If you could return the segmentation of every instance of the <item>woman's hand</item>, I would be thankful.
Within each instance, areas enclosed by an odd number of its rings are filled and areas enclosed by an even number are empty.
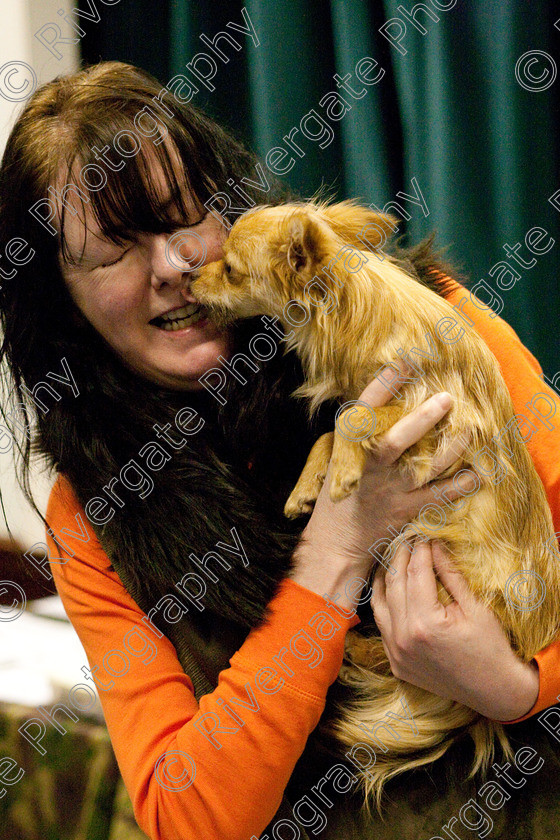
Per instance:
[[[390,564],[396,574],[386,573],[382,567],[377,572],[373,588],[372,606],[392,671],[395,676],[440,696],[460,702],[495,720],[513,720],[528,713],[537,699],[539,688],[539,674],[536,664],[522,662],[513,651],[502,627],[492,611],[475,598],[462,575],[453,570],[440,542],[429,543],[416,540],[412,552],[405,543],[400,546]],[[444,607],[438,599],[434,566],[441,581],[455,601]]]
[[[338,599],[339,605],[354,607],[360,595],[359,585],[353,587],[350,594],[346,591],[348,582],[358,577],[367,578],[375,558],[367,551],[378,539],[392,538],[389,525],[398,531],[415,517],[426,503],[438,504],[439,491],[437,497],[432,488],[445,492],[448,499],[454,499],[460,495],[450,478],[416,488],[411,476],[405,476],[396,463],[404,451],[422,438],[449,411],[452,401],[448,393],[434,396],[397,422],[379,439],[377,451],[369,455],[359,488],[341,501],[333,503],[329,495],[330,469],[294,556],[295,565],[291,573],[292,579],[316,593]],[[375,409],[391,400],[392,393],[387,387],[389,370],[393,375],[391,388],[396,389],[407,379],[403,364],[400,375],[388,368],[363,391],[359,399]],[[455,441],[434,461],[430,481],[450,466],[464,451],[465,443]],[[464,490],[472,488],[472,479],[463,483],[458,482]]]

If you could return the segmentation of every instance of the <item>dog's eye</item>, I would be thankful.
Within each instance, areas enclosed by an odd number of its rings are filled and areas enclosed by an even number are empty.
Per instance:
[[[231,266],[230,264],[226,262],[224,265],[224,267],[226,274],[230,275],[231,273]]]

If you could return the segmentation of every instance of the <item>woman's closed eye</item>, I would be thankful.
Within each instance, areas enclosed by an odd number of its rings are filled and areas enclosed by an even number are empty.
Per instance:
[[[113,266],[119,263],[130,250],[132,249],[133,245],[131,244],[126,248],[116,257],[112,259],[105,262],[99,264],[99,266],[104,268]]]
[[[123,242],[121,253],[113,257],[105,257],[103,262],[96,262],[96,268],[106,268],[114,266],[120,263],[126,255],[131,251],[135,244],[135,242],[130,240],[127,242]],[[209,213],[207,212],[200,218],[193,222],[177,222],[170,226],[173,231],[178,231],[196,227],[202,224],[208,217]]]
[[[176,233],[185,230],[196,228],[202,225],[207,219],[209,214],[207,211],[202,217],[195,221],[178,221],[169,226],[169,233]]]

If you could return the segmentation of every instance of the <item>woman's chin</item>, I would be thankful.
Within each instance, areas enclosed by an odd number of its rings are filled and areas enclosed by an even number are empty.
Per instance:
[[[221,367],[220,356],[228,358],[230,350],[230,338],[227,331],[221,331],[214,325],[208,324],[194,334],[192,329],[179,330],[169,333],[170,339],[166,336],[164,340],[167,346],[160,348],[154,359],[154,364],[148,364],[152,374],[149,378],[154,379],[161,384],[174,388],[189,390],[198,390],[205,387],[199,380],[212,369]],[[149,375],[147,369],[144,373]]]

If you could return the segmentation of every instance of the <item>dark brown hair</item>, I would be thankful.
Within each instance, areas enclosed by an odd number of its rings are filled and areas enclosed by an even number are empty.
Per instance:
[[[77,179],[77,169],[100,164],[97,155],[120,134],[133,131],[139,114],[147,107],[156,114],[166,142],[145,142],[121,170],[107,172],[107,184],[86,194],[101,231],[117,241],[124,232],[165,232],[177,229],[173,208],[186,220],[184,184],[201,207],[217,191],[228,192],[228,179],[236,183],[245,176],[254,181],[256,160],[237,140],[191,104],[178,104],[162,94],[171,116],[154,102],[163,89],[148,73],[123,63],[103,63],[43,85],[30,99],[9,137],[0,172],[0,248],[15,238],[23,239],[36,252],[0,290],[0,309],[4,338],[0,351],[12,403],[2,410],[5,423],[19,440],[21,484],[30,501],[29,468],[33,448],[51,466],[66,475],[83,507],[154,435],[153,424],[173,423],[177,409],[188,405],[200,411],[206,421],[203,430],[152,477],[155,487],[145,502],[133,493],[107,524],[94,528],[109,558],[127,568],[151,602],[184,574],[190,551],[201,557],[236,526],[252,562],[237,568],[228,585],[210,588],[206,601],[207,609],[252,627],[289,568],[301,523],[289,523],[282,515],[283,503],[297,478],[314,439],[333,425],[334,407],[326,405],[310,425],[305,406],[289,397],[303,379],[299,361],[280,346],[275,357],[247,372],[245,385],[229,377],[222,407],[207,392],[173,392],[155,385],[129,370],[78,311],[67,290],[58,263],[59,248],[64,252],[64,217],[56,237],[28,211],[49,196],[49,187]],[[26,389],[33,389],[49,372],[58,373],[65,358],[80,392],[77,397],[67,388],[59,388],[60,399],[49,403],[47,412],[37,411]],[[233,353],[246,351],[250,338],[263,329],[260,319],[248,319],[233,326]],[[153,177],[155,160],[164,175],[175,206],[165,212]],[[266,195],[267,204],[295,198],[267,173],[271,188]],[[263,203],[263,193],[244,182],[244,190],[255,203]],[[415,261],[433,265],[429,247],[415,254]]]
[[[103,233],[117,240],[123,231],[164,232],[178,228],[173,209],[186,219],[184,183],[201,207],[216,190],[228,191],[227,179],[255,178],[256,157],[210,118],[190,104],[179,104],[170,96],[161,96],[172,116],[154,102],[163,89],[148,73],[126,64],[111,61],[47,83],[33,95],[10,134],[0,172],[0,248],[14,238],[24,239],[36,253],[0,290],[0,314],[4,336],[0,352],[10,398],[2,412],[5,423],[19,441],[21,486],[33,505],[28,473],[33,450],[69,479],[83,506],[154,435],[153,424],[170,422],[185,403],[204,411],[205,429],[162,470],[155,474],[156,489],[145,504],[131,495],[124,510],[97,533],[110,557],[126,555],[135,569],[141,568],[147,591],[166,590],[168,580],[179,580],[187,550],[206,552],[234,526],[245,525],[244,538],[269,558],[269,572],[259,572],[258,587],[252,578],[256,570],[238,570],[235,593],[229,606],[224,592],[210,595],[210,600],[232,618],[241,616],[244,590],[254,619],[256,602],[265,604],[288,565],[296,529],[282,521],[280,505],[269,508],[265,488],[282,474],[281,500],[295,477],[310,442],[294,430],[305,425],[304,413],[288,397],[301,381],[299,363],[281,352],[256,373],[248,371],[248,385],[228,382],[226,407],[219,406],[207,393],[170,392],[131,372],[79,313],[66,288],[58,261],[59,248],[64,252],[64,218],[56,237],[28,211],[38,202],[49,197],[48,188],[75,179],[78,169],[100,162],[94,149],[110,148],[119,132],[133,132],[138,115],[148,106],[156,115],[166,142],[145,142],[120,171],[108,171],[105,187],[85,193]],[[45,379],[47,372],[59,373],[65,358],[80,391],[77,397],[61,386],[59,401],[50,400],[47,414],[37,410],[27,391]],[[154,160],[160,165],[176,205],[165,212],[153,180]],[[249,338],[263,327],[253,319],[233,328],[234,351],[246,349]],[[266,173],[271,188],[265,201],[272,204],[288,196],[288,190]],[[258,204],[264,196],[245,184],[244,190]],[[270,458],[263,455],[270,441],[275,441]],[[182,170],[178,172],[170,152],[178,156]],[[249,458],[254,462],[250,476],[246,468]]]
[[[32,389],[50,371],[59,371],[62,357],[67,359],[72,371],[80,369],[82,382],[90,382],[101,361],[109,365],[110,350],[78,314],[64,284],[57,259],[59,249],[65,254],[64,218],[67,211],[62,204],[60,232],[56,237],[29,212],[39,201],[51,198],[48,190],[57,184],[73,183],[86,198],[104,235],[117,241],[124,231],[162,233],[178,228],[173,211],[178,209],[180,218],[187,219],[184,184],[201,207],[216,190],[225,189],[228,178],[255,177],[256,157],[200,110],[189,104],[180,104],[149,74],[125,63],[106,62],[51,81],[35,93],[19,117],[7,143],[0,173],[0,241],[4,245],[14,238],[24,239],[35,252],[33,259],[18,268],[16,276],[4,282],[0,300],[4,339],[0,355],[8,364],[14,384],[13,401],[17,406],[24,456],[24,486],[28,488],[29,439],[34,407],[22,386]],[[88,190],[76,181],[77,171],[93,165],[100,168],[99,151],[109,146],[114,163],[113,139],[121,134],[121,149],[133,131],[138,136],[136,121],[147,108],[166,135],[165,142],[144,142],[140,150],[126,159],[126,165],[114,172],[103,167],[108,177],[102,189]],[[175,205],[164,209],[153,178],[155,160],[162,169]],[[280,200],[284,189],[271,176],[272,190],[266,201]],[[44,432],[54,417],[38,415],[39,433]],[[179,174],[169,154],[175,150],[183,168]],[[71,411],[79,410],[73,399],[64,399],[64,407]],[[17,434],[18,424],[4,417],[10,428]],[[120,365],[114,357],[110,361],[115,374]],[[122,369],[129,388],[133,379]]]

